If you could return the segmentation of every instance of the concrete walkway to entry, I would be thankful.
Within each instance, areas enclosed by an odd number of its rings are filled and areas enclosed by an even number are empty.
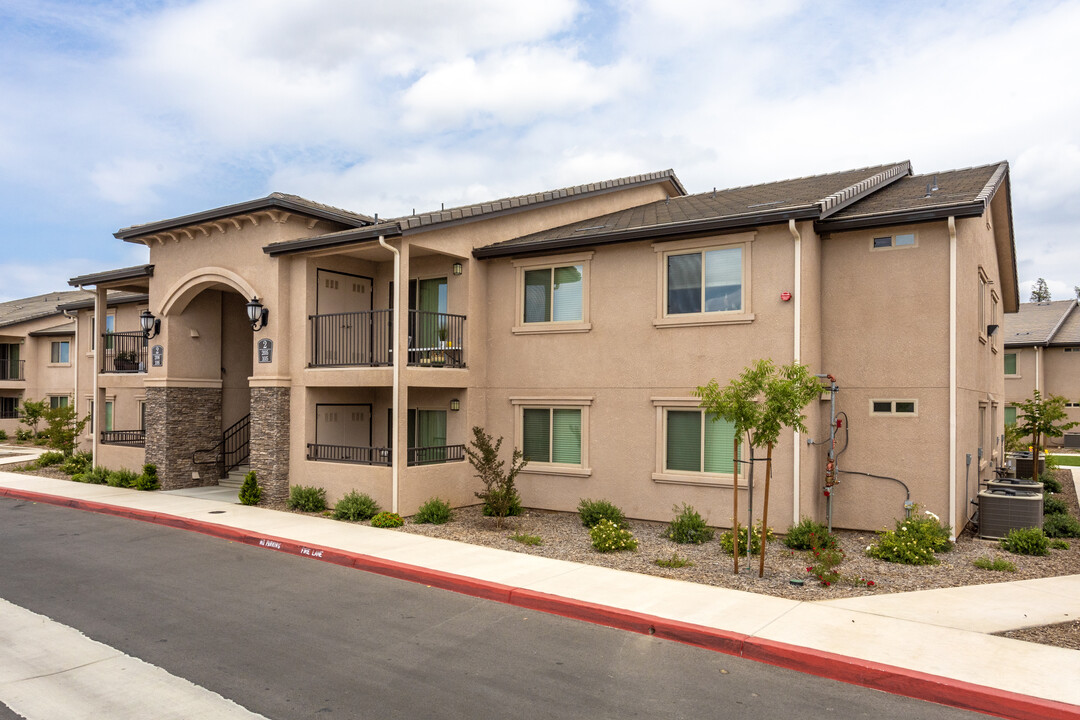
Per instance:
[[[552,613],[657,636],[865,686],[1011,718],[1080,718],[1080,652],[995,636],[1000,631],[1080,619],[1080,576],[1073,576],[817,602],[796,601],[533,556],[399,532],[217,501],[187,493],[145,492],[0,472],[0,495],[49,503],[158,523]]]

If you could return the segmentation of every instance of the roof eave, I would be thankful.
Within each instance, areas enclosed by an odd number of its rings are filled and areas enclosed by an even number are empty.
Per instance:
[[[153,277],[154,265],[151,264],[137,266],[74,277],[68,280],[69,285],[75,287],[93,286],[136,279]]]
[[[848,218],[831,219],[815,222],[815,230],[819,233],[836,232],[892,225],[908,224],[943,220],[949,217],[975,217],[981,215],[986,209],[982,201],[977,201],[938,206],[931,208],[895,211]]]
[[[485,259],[543,252],[648,239],[658,239],[774,224],[786,222],[791,219],[800,220],[818,217],[818,208],[814,206],[799,209],[727,217],[634,228],[628,230],[578,237],[559,238],[531,243],[490,246],[474,249],[473,254],[477,259]]]
[[[294,254],[369,242],[376,239],[380,236],[387,237],[398,237],[403,233],[399,227],[394,225],[380,228],[366,227],[353,231],[349,231],[327,236],[318,236],[274,243],[263,247],[263,252],[272,257],[283,255]]]

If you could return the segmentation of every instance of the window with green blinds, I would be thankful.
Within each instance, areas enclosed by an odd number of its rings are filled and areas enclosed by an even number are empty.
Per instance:
[[[730,474],[733,469],[732,457],[734,436],[734,427],[730,422],[720,419],[713,421],[714,415],[698,410],[668,410],[666,414],[666,450],[665,469],[672,471],[717,473]]]
[[[1017,422],[1017,408],[1012,406],[1006,406],[1004,409],[1004,420],[1006,425],[1011,426],[1015,426]]]
[[[526,408],[522,410],[523,448],[524,455],[530,462],[580,465],[582,461],[582,411],[578,408]]]
[[[1004,373],[1007,375],[1016,375],[1016,353],[1006,353],[1004,356]]]

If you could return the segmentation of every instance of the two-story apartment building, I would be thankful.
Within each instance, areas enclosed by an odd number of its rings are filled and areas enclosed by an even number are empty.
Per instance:
[[[1006,317],[1003,328],[1005,389],[1006,395],[1005,422],[1011,424],[1016,422],[1017,404],[1032,398],[1036,389],[1044,396],[1059,395],[1067,399],[1066,411],[1070,421],[1080,421],[1080,311],[1076,300],[1020,304],[1018,313]],[[1064,438],[1048,438],[1047,443],[1061,446]]]
[[[155,462],[166,487],[215,483],[228,465],[249,462],[270,498],[284,498],[290,484],[321,485],[333,500],[356,488],[405,515],[436,494],[456,505],[473,503],[477,483],[462,453],[475,425],[524,449],[531,461],[517,483],[527,506],[572,511],[582,497],[606,497],[635,518],[668,519],[673,504],[688,502],[719,524],[729,522],[733,492],[748,494],[745,472],[733,488],[730,427],[702,414],[691,391],[715,376],[723,384],[757,358],[800,362],[838,382],[834,400],[808,407],[809,434],[788,434],[777,449],[771,518],[823,517],[826,449],[837,408],[838,485],[830,488],[832,520],[838,527],[878,528],[903,513],[905,494],[959,525],[1000,447],[1004,393],[996,325],[1018,305],[1007,163],[914,177],[905,162],[689,196],[671,170],[383,221],[283,194],[120,230],[116,237],[149,246],[151,264],[72,279],[72,285],[96,288],[95,325],[105,327],[107,290],[147,294],[145,362],[126,374],[95,361],[94,414],[130,384],[144,406],[145,450],[98,441],[98,462],[109,465]],[[113,431],[136,430],[135,414],[116,405]],[[964,463],[967,453],[985,459],[974,469]]]

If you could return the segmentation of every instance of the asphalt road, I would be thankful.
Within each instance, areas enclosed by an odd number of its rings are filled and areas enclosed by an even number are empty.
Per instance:
[[[653,638],[517,608],[293,556],[131,520],[3,498],[0,502],[0,597],[79,630],[91,638],[160,667],[275,720],[302,718],[724,718],[769,719],[799,716],[800,720],[849,718],[949,720],[984,716],[848,685]],[[0,719],[10,712],[0,704]]]

